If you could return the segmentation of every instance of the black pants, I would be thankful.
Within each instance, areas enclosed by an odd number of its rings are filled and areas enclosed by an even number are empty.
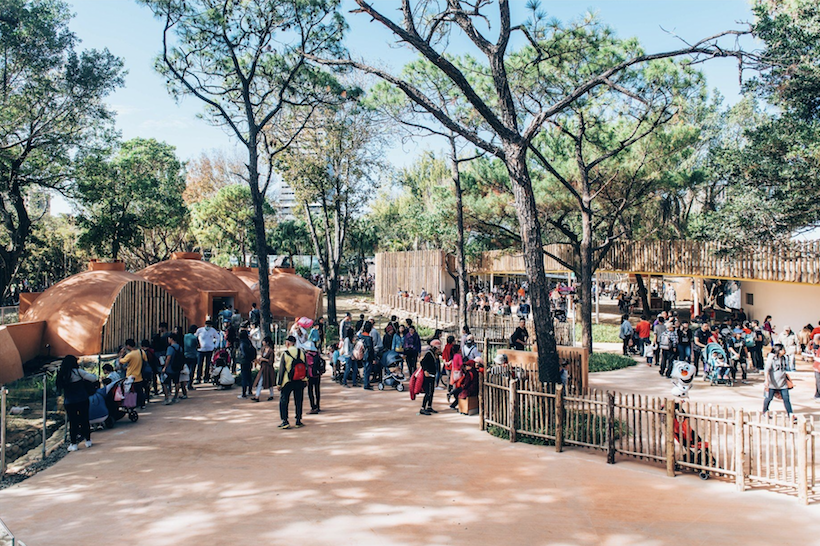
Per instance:
[[[694,375],[698,375],[699,366],[701,362],[702,356],[702,349],[696,345],[693,348],[693,354],[692,363],[695,367],[696,370]]]
[[[764,370],[764,361],[762,353],[762,347],[756,347],[749,348],[749,352],[751,356],[752,365],[758,370]]]
[[[660,374],[664,375],[669,377],[672,371],[673,365],[677,351],[674,349],[665,349],[661,351],[661,358],[662,360],[660,370]]]
[[[250,362],[240,364],[240,368],[242,389],[242,395],[252,395],[252,363]]]
[[[304,381],[290,381],[282,387],[280,394],[280,416],[282,421],[287,423],[290,397],[293,392],[297,423],[301,421],[305,383]]]
[[[311,409],[315,410],[320,409],[320,385],[321,377],[308,378],[307,386]]]
[[[624,356],[628,356],[629,348],[629,342],[631,338],[627,337],[622,340],[623,342],[623,354]]]
[[[64,405],[68,420],[69,419],[70,443],[75,444],[83,439],[90,440],[91,432],[89,422],[89,402],[87,398],[86,400],[75,403],[69,403]]]
[[[144,379],[143,381],[133,383],[132,390],[136,391],[137,397],[137,405],[140,407],[144,406],[149,398],[150,390],[150,382]]]
[[[416,369],[417,365],[417,361],[418,355],[415,351],[406,351],[405,356],[406,354],[406,360],[409,374],[408,377],[411,376]]]
[[[203,371],[204,373],[204,381],[206,382],[210,380],[210,367],[213,351],[200,351],[196,369],[196,380],[200,382],[203,378]],[[191,376],[193,380],[194,375],[192,372]]]
[[[424,396],[422,402],[422,409],[431,408],[432,406],[435,389],[435,377],[425,377],[423,383],[424,392]]]

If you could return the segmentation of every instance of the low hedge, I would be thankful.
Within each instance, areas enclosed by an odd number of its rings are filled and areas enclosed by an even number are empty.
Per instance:
[[[633,358],[617,354],[605,353],[594,353],[590,355],[589,362],[589,372],[600,372],[616,370],[636,365],[637,363]]]

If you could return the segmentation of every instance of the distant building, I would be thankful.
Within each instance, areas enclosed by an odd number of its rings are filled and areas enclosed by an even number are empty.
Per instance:
[[[277,216],[278,220],[294,220],[297,216],[297,211],[301,210],[303,207],[296,197],[295,192],[286,182],[280,180],[277,187],[274,191],[275,196],[272,201],[277,211]],[[321,210],[321,206],[317,203],[309,205],[312,214],[318,214]]]

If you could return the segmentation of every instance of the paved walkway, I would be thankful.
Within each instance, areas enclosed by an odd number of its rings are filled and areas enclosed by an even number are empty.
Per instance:
[[[550,447],[508,443],[478,431],[478,419],[447,412],[439,390],[438,416],[416,416],[419,403],[408,401],[406,393],[342,389],[328,382],[321,416],[306,416],[304,429],[279,431],[276,402],[251,403],[236,399],[236,391],[221,392],[199,389],[190,400],[167,408],[153,403],[135,425],[128,423],[94,435],[95,446],[69,455],[53,467],[20,484],[0,492],[0,515],[18,537],[29,546],[80,544],[89,546],[245,544],[393,546],[474,544],[581,545],[773,544],[820,544],[819,507],[801,507],[793,497],[758,491],[738,494],[730,483],[685,476],[666,478],[663,468],[626,461],[607,466],[602,456],[579,449],[557,454]]]

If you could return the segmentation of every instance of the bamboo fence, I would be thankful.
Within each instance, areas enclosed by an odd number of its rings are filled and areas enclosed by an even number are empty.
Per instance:
[[[102,329],[101,336],[101,353],[115,353],[126,339],[133,338],[139,343],[141,339],[150,339],[152,334],[156,333],[160,322],[167,322],[171,330],[178,326],[187,331],[188,322],[181,307],[171,294],[161,287],[146,281],[132,281],[124,285],[117,296],[111,308],[110,313]]]
[[[589,391],[572,392],[572,388],[539,382],[535,374],[506,373],[493,368],[481,375],[479,410],[482,429],[511,440],[552,445],[560,452],[566,445],[606,452],[607,463],[614,464],[619,456],[665,465],[669,477],[681,471],[697,472],[703,479],[713,476],[734,481],[739,491],[762,486],[795,493],[800,501],[806,505],[815,491],[816,436],[820,435],[813,418],[797,417],[796,421],[780,413],[771,417],[738,409],[615,392]]]

